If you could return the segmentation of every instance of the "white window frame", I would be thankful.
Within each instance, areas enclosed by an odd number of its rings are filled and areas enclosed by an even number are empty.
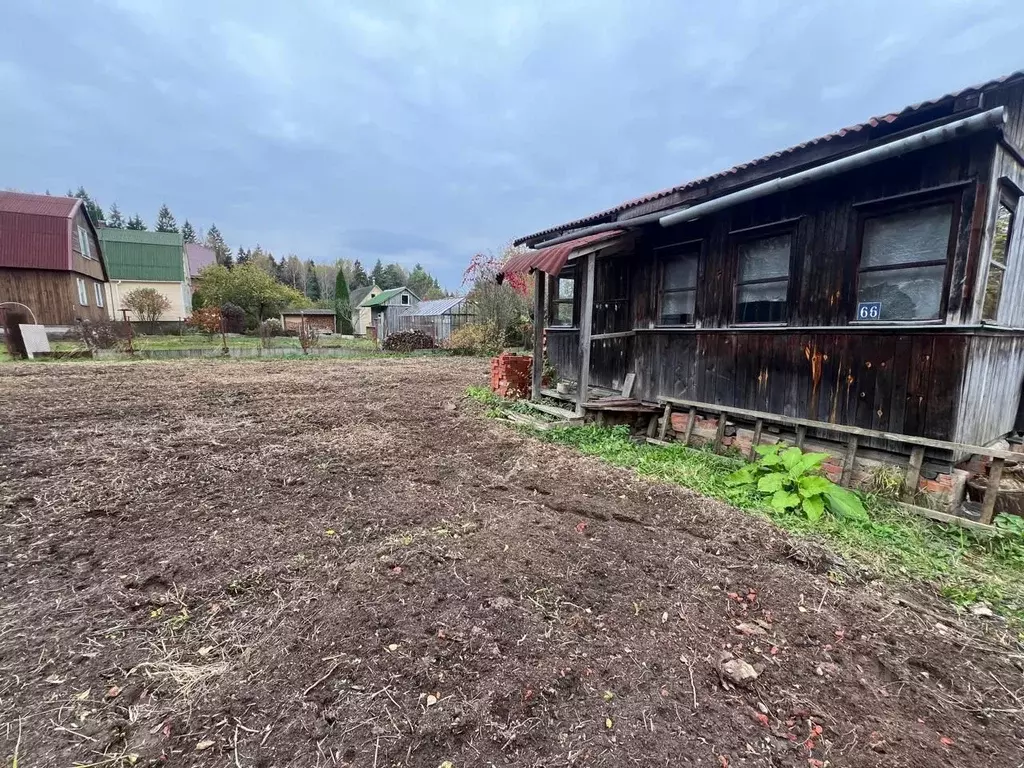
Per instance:
[[[83,278],[77,278],[77,283],[79,304],[84,307],[89,307],[88,298],[88,294],[86,282]]]
[[[99,282],[94,282],[94,293],[96,306],[102,309],[105,305],[104,292],[104,285]]]
[[[90,245],[87,230],[80,225],[77,227],[78,231],[79,244],[81,253],[84,258],[92,260],[93,258],[91,254]]]

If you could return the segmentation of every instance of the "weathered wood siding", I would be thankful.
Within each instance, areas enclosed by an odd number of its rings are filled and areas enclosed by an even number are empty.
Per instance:
[[[93,229],[86,219],[83,205],[79,209],[71,223],[70,237],[72,249],[72,267],[73,271],[100,281],[104,281],[104,272],[101,263],[101,246]],[[92,257],[88,259],[83,256],[78,235],[78,227],[82,227],[87,234],[90,245],[90,253]]]
[[[552,327],[547,329],[547,351],[549,363],[557,370],[559,379],[575,381],[578,373],[579,359],[579,331],[574,328],[562,328]]]
[[[79,318],[97,321],[106,319],[106,310],[95,305],[95,285],[105,285],[99,281],[73,273],[60,271],[0,268],[0,300],[20,302],[31,307],[39,323],[47,325],[71,325]],[[76,281],[80,277],[86,281],[88,306],[80,306]]]
[[[1018,334],[981,334],[970,337],[961,395],[958,401],[957,427],[953,440],[969,444],[985,444],[1014,430],[1021,398],[1022,383],[1024,379],[1024,338]]]
[[[1012,221],[1013,227],[1009,235],[1009,249],[1007,255],[1007,267],[997,317],[997,325],[1024,330],[1024,199],[1018,203],[1017,212]],[[987,278],[988,258],[992,248],[996,214],[1001,192],[1009,185],[1011,190],[1014,186],[1019,190],[1024,190],[1024,168],[1012,154],[1000,146],[995,157],[994,173],[995,183],[991,185],[988,204],[989,212],[984,235],[982,251],[984,255],[979,266],[979,290],[975,293],[975,321],[981,321],[985,282]]]

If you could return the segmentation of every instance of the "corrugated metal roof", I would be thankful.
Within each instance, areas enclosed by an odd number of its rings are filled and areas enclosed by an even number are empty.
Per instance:
[[[607,220],[613,220],[616,215],[633,208],[681,192],[688,191],[729,175],[733,175],[776,159],[796,153],[818,145],[884,124],[894,124],[923,110],[971,94],[998,87],[1016,80],[1024,79],[1024,70],[1019,70],[1004,76],[954,91],[935,98],[907,106],[896,112],[873,117],[865,121],[804,142],[713,174],[631,200],[597,213],[514,240],[517,245],[532,239],[567,231]]]
[[[132,280],[170,282],[185,282],[185,262],[182,236],[178,233],[166,233],[108,228],[100,228],[99,234],[110,280]]]
[[[460,305],[466,300],[466,296],[457,296],[434,300],[428,300],[419,302],[408,315],[414,316],[436,316],[445,314]]]
[[[216,263],[216,255],[213,250],[197,243],[186,243],[185,248],[189,269],[190,277],[194,278],[198,276],[201,270]]]
[[[70,218],[82,201],[77,198],[72,198],[4,191],[0,193],[0,212]]]
[[[523,273],[536,270],[552,275],[559,275],[572,252],[584,246],[597,243],[615,238],[624,233],[621,229],[612,231],[590,235],[536,251],[527,251],[514,256],[503,265],[499,274],[499,282],[506,274],[517,273]]]
[[[385,290],[380,293],[376,297],[364,299],[359,306],[367,307],[374,306],[379,306],[387,303],[388,300],[406,291],[413,299],[419,300],[417,295],[405,286],[396,288]]]
[[[57,197],[16,192],[0,192],[0,267],[11,268],[56,270],[70,271],[73,263],[70,238],[72,229],[72,220],[83,202],[76,198]]]

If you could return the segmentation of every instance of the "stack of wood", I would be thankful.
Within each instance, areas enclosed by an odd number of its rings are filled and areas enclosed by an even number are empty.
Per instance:
[[[510,353],[505,353],[491,359],[491,390],[500,396],[506,398],[528,398],[531,393],[532,356],[518,355]]]

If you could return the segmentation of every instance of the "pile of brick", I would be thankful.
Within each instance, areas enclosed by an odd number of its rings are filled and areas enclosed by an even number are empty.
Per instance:
[[[491,390],[502,397],[511,398],[525,398],[531,395],[532,356],[504,353],[491,359]]]

